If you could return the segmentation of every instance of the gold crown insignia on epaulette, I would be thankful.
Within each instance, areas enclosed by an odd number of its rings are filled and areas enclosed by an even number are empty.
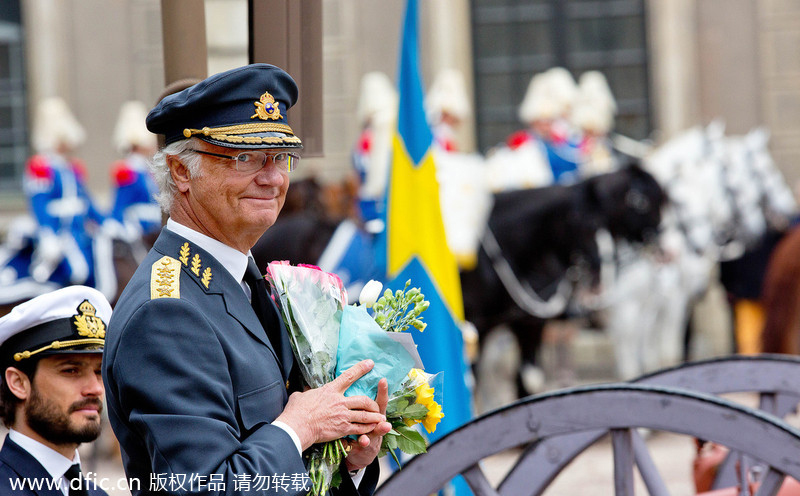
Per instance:
[[[180,298],[180,271],[181,263],[177,260],[168,256],[164,256],[153,264],[151,268],[151,281],[150,285],[151,295],[151,299],[166,298]]]

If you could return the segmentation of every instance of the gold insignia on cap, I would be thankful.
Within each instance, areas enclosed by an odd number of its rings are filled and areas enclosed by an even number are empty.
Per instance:
[[[209,287],[209,285],[212,278],[212,272],[210,267],[206,267],[206,268],[203,273],[202,277],[201,282],[205,287],[207,290]]]
[[[177,260],[168,256],[164,256],[153,264],[151,268],[151,299],[164,298],[180,298],[180,271],[181,263]]]
[[[256,113],[250,117],[252,119],[257,117],[262,120],[279,120],[282,116],[280,112],[279,104],[269,92],[266,92],[260,97],[260,101],[254,103],[256,109]]]
[[[103,348],[105,342],[106,326],[105,322],[96,314],[96,307],[89,302],[88,299],[84,299],[77,308],[78,313],[72,316],[75,318],[71,322],[78,335],[84,337],[81,339],[71,339],[72,335],[66,337],[60,341],[56,340],[35,350],[25,350],[14,354],[13,359],[18,362],[29,358],[40,353],[50,350],[58,350],[68,348],[74,349],[77,346],[87,346],[79,351],[100,350]]]
[[[191,270],[195,275],[199,277],[200,275],[201,263],[201,259],[199,255],[200,254],[195,254],[192,260]]]
[[[188,266],[188,258],[190,254],[189,242],[185,242],[180,249],[180,253],[179,260],[184,264],[182,265]]]
[[[105,324],[100,317],[96,316],[96,308],[86,299],[77,307],[80,314],[76,314],[73,322],[80,336],[92,338],[105,338]]]

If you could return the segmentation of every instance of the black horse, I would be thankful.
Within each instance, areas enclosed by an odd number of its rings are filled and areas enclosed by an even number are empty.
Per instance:
[[[597,176],[569,186],[555,186],[501,193],[496,195],[487,230],[496,242],[493,254],[485,239],[475,269],[461,273],[466,318],[476,326],[481,338],[499,324],[506,324],[513,330],[519,341],[525,363],[534,364],[547,316],[526,311],[512,296],[498,274],[498,264],[505,264],[519,284],[548,301],[566,286],[571,289],[577,286],[594,287],[599,283],[601,259],[596,240],[597,231],[604,229],[615,239],[638,244],[654,238],[660,221],[661,208],[666,199],[664,192],[652,176],[636,165],[630,165],[615,172]],[[338,221],[326,217],[316,208],[310,211],[283,212],[274,226],[270,228],[252,250],[259,268],[274,260],[288,260],[294,263],[316,263],[338,225]]]
[[[602,262],[596,238],[600,230],[606,231],[613,240],[639,244],[656,239],[661,217],[661,209],[666,201],[665,193],[653,177],[636,165],[631,164],[618,171],[593,177],[576,184],[497,193],[475,269],[462,272],[461,277],[466,319],[476,326],[481,344],[492,329],[501,324],[508,326],[519,342],[523,366],[534,365],[546,320],[564,315],[576,289],[598,290]],[[518,384],[520,394],[535,392],[526,390],[520,376]],[[514,275],[511,281],[503,273],[507,268]],[[561,303],[552,303],[560,297]]]

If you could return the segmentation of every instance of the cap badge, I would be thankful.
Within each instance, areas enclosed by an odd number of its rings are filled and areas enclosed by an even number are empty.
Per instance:
[[[256,113],[250,117],[252,119],[257,117],[262,120],[279,120],[282,116],[280,112],[279,104],[269,92],[266,92],[260,97],[260,101],[254,103],[256,109]]]
[[[92,338],[105,338],[105,324],[100,317],[96,316],[96,309],[86,298],[78,307],[79,314],[74,316],[74,324],[80,336]]]

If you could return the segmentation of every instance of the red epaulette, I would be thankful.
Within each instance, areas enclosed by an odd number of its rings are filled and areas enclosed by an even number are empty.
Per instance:
[[[358,146],[358,150],[362,153],[368,153],[371,149],[372,137],[372,133],[368,130],[364,130],[361,134],[359,138]]]
[[[34,155],[27,161],[26,168],[26,173],[31,177],[38,180],[52,180],[54,175],[52,168],[45,157],[40,155]]]
[[[518,148],[532,139],[530,135],[527,130],[521,130],[512,134],[507,140],[507,146],[513,150]]]
[[[567,137],[565,134],[558,132],[552,132],[550,136],[550,139],[553,144],[558,145],[563,145],[567,143]]]
[[[136,173],[128,166],[127,162],[123,160],[120,160],[113,163],[111,173],[113,182],[119,187],[127,186],[133,183],[136,178]]]
[[[440,145],[445,151],[450,152],[457,152],[457,147],[455,141],[449,138],[442,138],[438,140]]]
[[[594,148],[595,142],[594,138],[588,137],[583,137],[579,145],[579,149],[582,154],[586,154],[590,152]]]
[[[70,165],[77,178],[82,182],[86,181],[87,175],[87,170],[84,162],[78,159],[70,159]]]

